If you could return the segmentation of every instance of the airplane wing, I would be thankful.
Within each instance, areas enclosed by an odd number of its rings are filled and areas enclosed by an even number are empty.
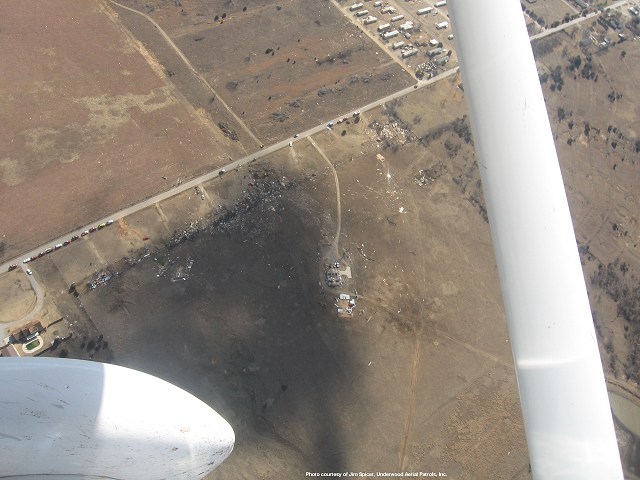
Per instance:
[[[235,439],[233,430],[223,418],[206,404],[183,390],[165,381],[129,368],[80,360],[38,357],[34,358],[1,358],[0,363],[0,424],[1,478],[38,478],[42,476],[60,475],[64,478],[106,478],[127,480],[172,479],[188,479],[201,478],[220,464],[232,451]]]
[[[545,104],[520,4],[514,0],[484,2],[476,0],[449,0],[449,11],[453,25],[478,162],[487,208],[516,369],[533,476],[540,479],[623,479],[622,470],[594,327],[566,196]]]

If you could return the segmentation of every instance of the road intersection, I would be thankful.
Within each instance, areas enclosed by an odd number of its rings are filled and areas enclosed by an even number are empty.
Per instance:
[[[19,257],[11,259],[0,265],[0,272],[5,271],[13,264],[20,264],[26,258],[37,258],[40,253],[67,241],[76,236],[80,236],[84,231],[95,228],[111,220],[117,220],[139,211],[216,178],[222,174],[238,169],[252,162],[294,143],[305,139],[325,129],[330,122],[334,123],[341,118],[353,116],[354,111],[350,111],[341,114],[303,132],[297,132],[296,136],[287,138],[271,145],[262,147],[255,152],[233,161],[208,173],[176,186],[164,192],[158,194],[70,232],[63,236],[52,240],[30,251],[24,253]],[[460,67],[454,67],[441,74],[425,80],[419,80],[413,85],[362,106],[354,112],[363,113],[433,84],[458,73]],[[578,18],[554,28],[548,28],[530,38],[534,40],[551,35],[557,32],[593,18],[603,12],[593,12],[583,17]],[[178,49],[157,24],[150,17],[143,15],[154,23],[174,49]],[[612,5],[611,9],[627,5],[628,0],[621,0]],[[181,52],[178,52],[183,60],[193,69],[191,65]],[[119,4],[111,2],[128,10],[132,10]]]

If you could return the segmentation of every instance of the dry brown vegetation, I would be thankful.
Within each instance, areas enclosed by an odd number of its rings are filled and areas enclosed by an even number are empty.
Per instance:
[[[189,390],[219,410],[237,430],[236,453],[215,473],[215,478],[293,478],[307,471],[444,471],[452,478],[529,478],[527,450],[485,206],[459,75],[346,121],[238,170],[133,215],[34,264],[51,300],[75,326],[77,334],[52,355],[108,360],[155,374]],[[330,2],[268,1],[225,2],[130,0],[125,4],[153,17],[183,51],[196,70],[195,75],[146,18],[110,4],[83,2],[76,17],[101,20],[92,29],[111,49],[95,61],[91,43],[62,45],[71,5],[61,1],[47,19],[51,31],[27,46],[40,56],[33,70],[20,70],[17,56],[5,59],[16,82],[24,82],[23,102],[7,101],[18,120],[3,145],[17,142],[3,158],[3,224],[12,237],[0,245],[6,256],[32,243],[163,188],[161,176],[186,177],[255,149],[250,131],[268,144],[408,85],[410,77],[356,30]],[[614,41],[607,50],[577,46],[582,37],[610,35],[601,25],[589,23],[535,43],[534,48],[567,190],[607,374],[624,382],[638,380],[640,233],[637,197],[640,163],[639,127],[635,94],[640,65],[637,43]],[[334,304],[337,291],[322,287],[323,261],[335,252],[339,200],[341,212],[337,256],[353,270],[344,290],[358,295],[358,307],[350,320],[337,319]],[[73,95],[64,98],[65,54],[94,66],[97,73],[73,76]],[[26,185],[35,209],[24,210]],[[30,111],[43,111],[42,119],[27,118]],[[42,47],[44,40],[57,46],[55,52]],[[49,64],[57,75],[47,82]]]

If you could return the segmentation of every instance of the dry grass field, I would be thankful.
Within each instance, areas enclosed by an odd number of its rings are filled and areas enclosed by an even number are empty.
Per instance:
[[[165,189],[174,182],[214,168],[229,158],[221,155],[230,143],[219,131],[203,124],[190,105],[183,101],[150,56],[119,25],[111,12],[98,1],[80,2],[58,0],[49,2],[21,2],[19,8],[7,2],[0,4],[0,67],[4,74],[0,88],[0,121],[4,127],[0,131],[0,221],[2,229],[0,260],[9,258],[82,225]]]
[[[103,335],[115,362],[152,373],[180,385],[216,407],[233,425],[237,436],[236,452],[210,478],[301,478],[308,471],[443,471],[456,478],[527,478],[527,453],[488,228],[477,206],[464,197],[450,172],[459,167],[450,165],[434,181],[420,187],[415,176],[446,154],[445,137],[432,141],[431,154],[415,140],[396,144],[384,142],[378,129],[399,121],[384,108],[342,126],[346,133],[326,131],[255,164],[205,185],[226,206],[221,210],[213,206],[196,229],[188,213],[200,207],[185,195],[162,203],[161,212],[184,212],[170,220],[168,234],[156,227],[150,249],[135,249],[121,224],[48,257],[41,273],[46,282],[83,285],[93,277],[97,258],[110,259],[98,267],[120,272],[107,283],[76,297],[60,295],[59,301]],[[336,182],[323,155],[329,158],[338,175],[341,211],[340,258],[352,268],[353,276],[341,290],[322,288],[323,261],[337,227]],[[338,319],[334,305],[337,292],[358,293],[357,310],[352,319]],[[142,232],[170,215],[150,209],[133,216],[126,224]],[[68,353],[87,357],[89,342],[96,334],[76,338],[62,346]],[[422,96],[423,106],[436,108],[452,87],[446,83]],[[69,255],[83,257],[86,275],[69,265]],[[131,266],[114,261],[128,249]],[[87,256],[86,242],[91,242],[100,255]]]
[[[534,3],[530,3],[526,0],[523,0],[521,3],[530,13],[531,18],[542,21],[542,24],[548,27],[557,22],[562,22],[565,17],[570,17],[581,13],[581,10],[570,0],[538,0]]]
[[[407,73],[382,50],[374,44],[331,3],[323,1],[247,2],[245,11],[236,4],[228,5],[221,1],[203,4],[196,2],[180,2],[180,6],[165,2],[141,2],[132,0],[122,3],[147,13],[161,26],[223,99],[264,144],[272,143],[412,84],[412,77]]]
[[[129,216],[32,264],[50,302],[73,327],[74,335],[50,354],[109,361],[157,375],[191,392],[218,410],[233,425],[237,440],[234,454],[208,478],[305,478],[305,472],[442,472],[455,479],[530,479],[529,460],[494,256],[459,74],[370,110],[245,166]],[[0,48],[11,80],[0,86],[5,109],[0,109],[0,120],[11,127],[0,132],[0,197],[5,257],[136,200],[256,148],[254,135],[266,145],[411,84],[411,76],[351,23],[332,2],[251,0],[245,2],[130,0],[121,2],[155,20],[195,67],[193,72],[146,17],[110,3],[56,1],[37,8],[25,1],[23,11],[0,6],[0,34],[8,39]],[[637,391],[640,337],[639,114],[635,97],[640,70],[638,40],[619,41],[616,34],[592,22],[534,43],[540,77],[554,133],[608,379]],[[24,281],[13,271],[0,277],[1,297],[18,313],[34,302]],[[336,290],[324,284],[325,263],[330,259],[351,267],[352,277]],[[358,294],[351,318],[338,318],[335,304],[337,293]],[[577,42],[588,36],[613,40],[606,50],[592,44],[581,51]],[[536,6],[558,15],[566,5],[559,0],[538,1]],[[237,142],[222,135],[218,122],[227,122],[239,135]],[[20,62],[19,51],[36,54],[33,67]],[[70,21],[83,35],[64,36]]]
[[[557,44],[539,58],[540,73],[549,77],[543,86],[554,130],[577,237],[583,256],[584,269],[601,343],[603,360],[609,374],[621,379],[638,382],[640,319],[637,291],[640,286],[640,230],[638,226],[640,171],[640,124],[638,106],[634,98],[638,85],[640,51],[636,40],[619,42],[615,34],[591,22],[570,34],[577,40],[590,35],[599,38],[605,34],[615,43],[603,51],[593,44],[583,50],[576,48],[574,39],[562,33],[556,43],[551,37],[549,45]]]

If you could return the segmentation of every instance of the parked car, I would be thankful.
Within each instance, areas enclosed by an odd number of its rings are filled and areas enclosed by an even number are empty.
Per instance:
[[[52,252],[54,250],[51,248],[47,248],[45,251],[46,254],[48,254]]]
[[[77,235],[75,235],[70,238],[70,239],[72,242],[78,239],[80,237]]]
[[[86,230],[82,232],[81,235],[83,237],[89,234],[89,230]]]
[[[63,247],[63,244],[60,243],[60,244],[55,245],[54,249],[57,250]]]
[[[112,224],[115,222],[113,221],[115,220],[111,219],[107,221],[106,224],[107,226]]]
[[[29,257],[23,260],[24,265],[25,264],[29,263],[31,260],[31,258]]]
[[[26,269],[27,276],[28,275],[32,275],[33,273],[30,269]]]
[[[17,268],[19,266],[16,264],[12,264],[8,267],[8,271],[11,271]]]

